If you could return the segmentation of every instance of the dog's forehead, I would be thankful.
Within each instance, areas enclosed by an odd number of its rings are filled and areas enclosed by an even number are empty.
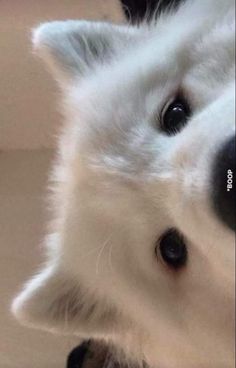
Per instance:
[[[93,102],[101,107],[104,101],[107,101],[106,112],[111,106],[111,111],[122,106],[123,110],[130,108],[133,100],[135,109],[139,109],[139,102],[153,92],[157,94],[156,104],[164,102],[170,94],[181,88],[188,76],[193,76],[203,84],[216,88],[234,77],[235,53],[235,18],[230,16],[218,22],[208,25],[198,24],[187,32],[185,28],[176,31],[173,26],[168,33],[160,28],[145,29],[144,36],[140,31],[140,39],[132,45],[128,45],[127,50],[122,50],[112,62],[98,68],[96,73],[85,81],[84,97],[89,101]],[[78,82],[77,87],[81,96],[81,89]]]
[[[192,62],[192,66],[185,76],[185,84],[198,95],[199,100],[206,101],[211,100],[220,94],[224,94],[224,90],[228,84],[235,83],[235,18],[230,19],[226,18],[225,21],[216,24],[203,35],[201,35],[196,43],[190,51]]]

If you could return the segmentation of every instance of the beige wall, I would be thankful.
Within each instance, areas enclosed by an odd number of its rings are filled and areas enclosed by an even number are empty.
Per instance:
[[[67,18],[112,19],[117,20],[121,18],[119,7],[115,0],[0,0],[0,368],[65,368],[65,358],[71,347],[77,345],[78,339],[70,337],[57,337],[50,334],[32,330],[20,326],[11,316],[9,310],[10,301],[21,285],[36,269],[41,260],[42,243],[46,220],[45,201],[47,177],[53,153],[45,147],[52,147],[52,136],[58,124],[59,117],[55,109],[55,85],[39,61],[32,57],[30,49],[30,29],[35,25],[45,20]]]
[[[46,218],[44,204],[47,172],[51,161],[51,152],[43,151],[13,151],[0,154],[0,169],[1,173],[0,186],[0,368],[65,368],[65,359],[69,349],[77,343],[76,338],[66,337],[56,337],[51,334],[25,328],[19,325],[11,316],[9,310],[10,301],[19,288],[32,273],[36,271],[42,259],[41,252],[42,233],[45,227]]]

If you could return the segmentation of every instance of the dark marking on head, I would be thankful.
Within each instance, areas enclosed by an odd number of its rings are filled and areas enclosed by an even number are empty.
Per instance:
[[[134,23],[142,21],[144,18],[148,20],[150,20],[154,15],[158,15],[162,12],[166,10],[178,7],[183,0],[121,0],[124,12],[128,20]]]

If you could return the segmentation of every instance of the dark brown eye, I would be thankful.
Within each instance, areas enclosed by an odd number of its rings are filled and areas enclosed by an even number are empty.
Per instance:
[[[184,238],[183,237],[176,229],[169,229],[163,234],[159,240],[157,247],[158,248],[159,246],[159,254],[160,252],[162,258],[167,265],[175,269],[177,269],[185,265],[187,261],[187,250]],[[156,254],[158,251],[158,249],[156,249]]]
[[[176,99],[163,110],[161,118],[161,127],[163,131],[169,135],[174,135],[178,133],[186,124],[190,115],[190,109],[189,105],[185,99],[181,97],[177,97]]]

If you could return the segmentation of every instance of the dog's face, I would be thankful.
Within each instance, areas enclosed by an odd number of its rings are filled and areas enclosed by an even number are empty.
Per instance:
[[[165,15],[150,27],[131,28],[106,24],[71,21],[46,24],[36,30],[34,40],[35,48],[51,67],[62,89],[67,123],[61,138],[59,159],[53,174],[57,220],[47,243],[50,254],[46,268],[29,283],[12,305],[17,317],[30,324],[56,331],[75,333],[87,337],[106,338],[115,342],[124,349],[129,357],[166,368],[217,367],[234,367],[234,296],[235,248],[234,233],[235,227],[234,206],[235,194],[232,173],[235,167],[234,64],[234,1],[226,1],[214,8],[213,1],[186,3],[176,14]]]

